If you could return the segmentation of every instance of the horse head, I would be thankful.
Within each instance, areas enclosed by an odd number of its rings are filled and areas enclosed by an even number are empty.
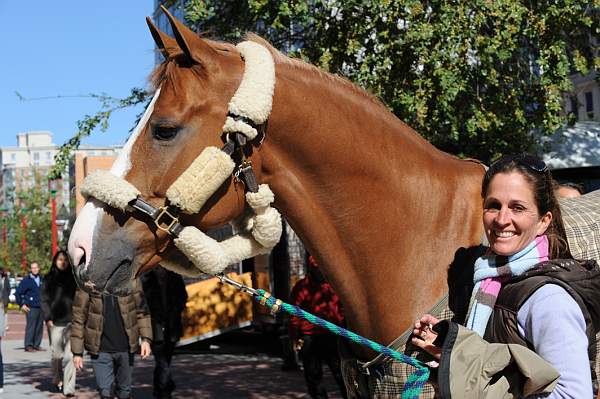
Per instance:
[[[158,48],[166,59],[150,76],[156,92],[144,115],[109,172],[134,186],[148,203],[158,208],[167,204],[167,190],[207,147],[222,147],[224,140],[223,128],[228,112],[228,105],[240,84],[244,70],[244,61],[235,46],[203,39],[190,30],[163,9],[170,21],[174,34],[173,38],[158,30],[148,17],[148,25]],[[110,293],[121,294],[129,291],[129,280],[161,262],[176,264],[175,260],[187,263],[166,232],[141,215],[116,209],[93,198],[88,199],[74,225],[69,241],[69,252],[76,267],[76,275],[83,286]],[[182,225],[194,226],[202,230],[217,227],[237,218],[245,212],[244,187],[229,176],[194,214],[180,215]]]

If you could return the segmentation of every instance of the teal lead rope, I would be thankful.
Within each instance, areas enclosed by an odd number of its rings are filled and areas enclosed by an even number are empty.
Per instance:
[[[402,395],[402,399],[417,399],[429,377],[430,372],[428,367],[417,359],[411,357],[398,352],[375,342],[325,320],[303,310],[296,306],[284,302],[271,296],[269,293],[261,289],[253,289],[244,286],[242,290],[251,293],[257,302],[270,308],[273,314],[282,311],[289,314],[306,320],[313,324],[328,330],[332,333],[341,336],[354,342],[363,345],[403,363],[406,363],[416,368],[404,385],[404,389]],[[222,281],[226,282],[230,279],[225,280],[221,278]],[[233,284],[240,288],[239,284]]]

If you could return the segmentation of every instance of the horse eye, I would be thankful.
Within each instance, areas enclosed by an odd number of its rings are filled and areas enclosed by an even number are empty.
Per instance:
[[[169,126],[165,126],[158,125],[153,128],[152,133],[153,137],[158,140],[171,140],[176,136],[180,129],[179,127]]]

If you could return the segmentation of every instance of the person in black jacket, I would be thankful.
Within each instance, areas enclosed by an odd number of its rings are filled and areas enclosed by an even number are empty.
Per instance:
[[[72,315],[72,306],[77,286],[72,271],[69,259],[65,251],[58,251],[53,258],[51,269],[44,278],[41,290],[41,308],[48,331],[52,350],[51,355],[51,361],[53,372],[53,383],[58,391],[62,391],[65,396],[74,396],[76,373],[73,362],[73,358],[70,346],[70,334]],[[64,377],[63,373],[63,361],[65,362]]]
[[[154,340],[151,345],[155,361],[153,385],[153,397],[160,399],[170,399],[175,386],[171,372],[171,361],[175,345],[183,333],[181,314],[185,308],[188,297],[182,277],[159,266],[151,271],[141,276],[143,289],[150,310]]]

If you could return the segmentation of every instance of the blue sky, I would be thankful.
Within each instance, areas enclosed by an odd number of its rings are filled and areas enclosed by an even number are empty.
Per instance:
[[[117,1],[113,0],[91,1],[60,0],[56,1],[0,0],[0,35],[3,44],[0,66],[0,146],[15,146],[17,132],[33,130],[52,130],[54,143],[60,145],[76,132],[76,122],[86,114],[93,114],[101,108],[97,100],[82,98],[55,99],[39,101],[20,101],[14,91],[28,98],[62,95],[75,95],[93,93],[104,93],[117,97],[127,96],[131,87],[147,87],[147,78],[154,65],[153,42],[144,18],[152,14],[154,1],[150,0]],[[115,112],[108,131],[95,133],[84,143],[102,145],[123,143],[139,109]]]

